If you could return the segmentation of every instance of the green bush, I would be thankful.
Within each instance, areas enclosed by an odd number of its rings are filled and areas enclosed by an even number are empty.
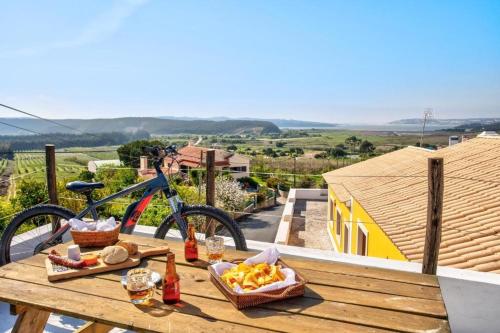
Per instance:
[[[23,180],[18,186],[16,192],[16,196],[11,201],[13,206],[17,208],[25,209],[44,202],[48,200],[48,193],[44,182],[33,180]]]
[[[236,180],[241,184],[243,188],[247,188],[251,187],[256,188],[260,185],[259,184],[254,178],[250,177],[242,177]]]

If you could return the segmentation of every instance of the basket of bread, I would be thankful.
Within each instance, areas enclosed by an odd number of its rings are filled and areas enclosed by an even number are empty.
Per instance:
[[[210,279],[216,286],[237,309],[241,309],[261,304],[293,297],[302,296],[304,293],[306,281],[303,277],[291,268],[280,259],[278,250],[275,248],[270,248],[255,256],[244,260],[235,260],[231,262],[223,262],[209,266]]]
[[[74,243],[82,247],[96,247],[107,246],[115,244],[118,240],[121,224],[111,217],[106,220],[88,222],[76,219],[70,219],[69,223],[71,226],[71,233]]]

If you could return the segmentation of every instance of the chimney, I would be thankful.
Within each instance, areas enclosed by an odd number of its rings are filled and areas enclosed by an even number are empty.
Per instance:
[[[459,143],[459,137],[457,136],[449,136],[449,146],[452,146]]]
[[[148,168],[148,157],[146,156],[140,156],[140,165],[139,172],[146,171]]]

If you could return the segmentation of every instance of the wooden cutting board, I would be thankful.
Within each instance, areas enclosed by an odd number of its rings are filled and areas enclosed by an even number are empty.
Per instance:
[[[54,281],[89,275],[99,273],[128,268],[138,266],[142,258],[159,255],[163,255],[170,251],[169,246],[165,246],[140,250],[136,254],[129,257],[126,261],[116,264],[106,264],[100,256],[98,258],[98,264],[80,269],[74,269],[54,264],[47,258],[45,260],[48,278],[49,281]],[[93,252],[87,252],[83,254],[98,254],[102,251],[95,251]]]

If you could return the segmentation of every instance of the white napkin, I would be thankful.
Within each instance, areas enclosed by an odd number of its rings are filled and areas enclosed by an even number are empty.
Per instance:
[[[69,220],[70,225],[73,230],[84,231],[95,231],[93,230],[102,231],[109,231],[116,227],[116,222],[114,218],[115,217],[111,217],[106,220],[100,220],[96,222],[87,222],[74,218]]]
[[[281,268],[281,272],[286,276],[284,281],[275,282],[265,286],[256,289],[251,291],[244,292],[242,288],[237,285],[233,290],[238,293],[245,294],[258,292],[262,292],[279,289],[296,283],[295,277],[295,273],[292,269],[288,268]],[[276,263],[278,259],[280,254],[276,247],[271,247],[258,254],[245,260],[244,263],[248,265],[254,265],[260,263],[267,263],[271,265]],[[212,266],[215,272],[220,276],[224,273],[224,271],[238,265],[232,263],[226,262],[220,262],[222,263],[213,264]]]

